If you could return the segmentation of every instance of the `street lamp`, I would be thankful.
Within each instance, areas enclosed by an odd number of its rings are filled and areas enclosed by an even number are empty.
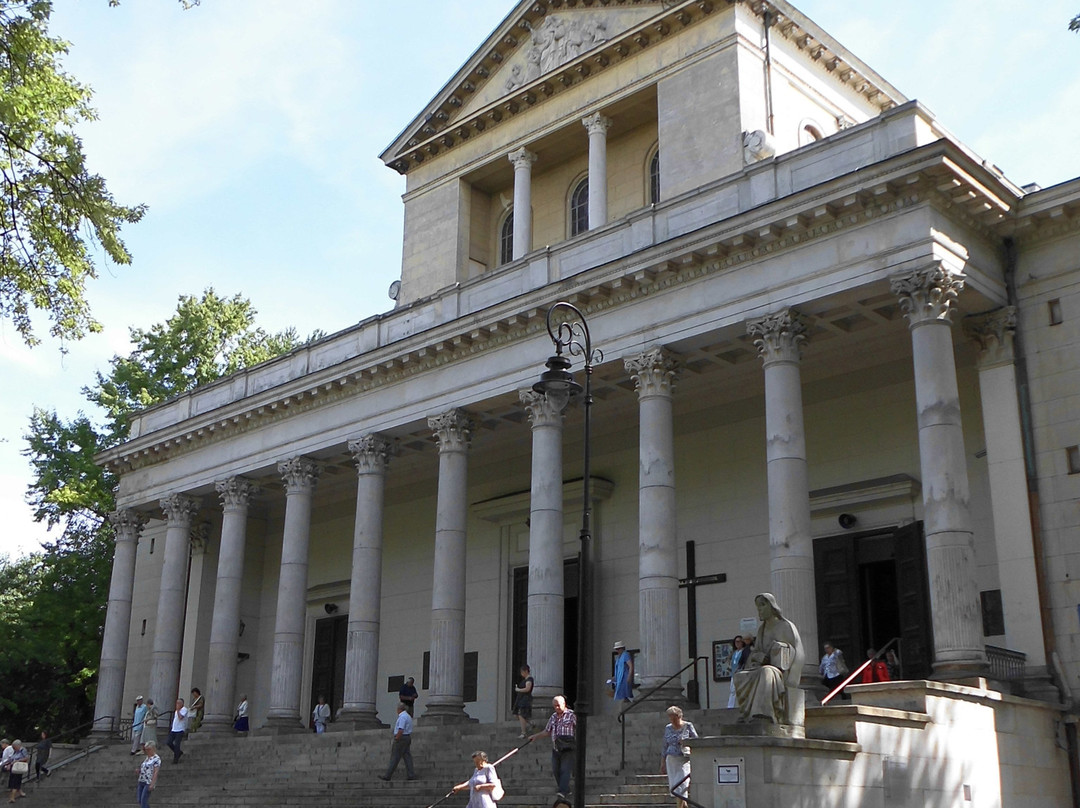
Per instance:
[[[546,361],[546,369],[532,389],[541,394],[579,395],[584,389],[584,448],[582,525],[580,533],[578,615],[577,690],[574,710],[577,717],[577,738],[576,742],[574,808],[585,808],[587,720],[591,708],[589,695],[591,684],[590,666],[591,634],[591,507],[590,485],[591,409],[592,404],[591,379],[594,363],[603,361],[603,352],[593,349],[587,321],[579,309],[568,302],[559,301],[548,310],[546,320],[547,330],[557,352]],[[580,356],[584,359],[585,381],[584,388],[576,382],[569,370],[571,361],[564,351],[571,356]],[[553,325],[553,316],[558,311],[566,312],[567,318]]]

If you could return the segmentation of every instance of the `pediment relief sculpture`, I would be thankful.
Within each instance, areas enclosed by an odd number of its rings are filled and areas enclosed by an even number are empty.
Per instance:
[[[531,30],[531,40],[526,52],[526,64],[516,64],[511,67],[510,75],[503,85],[507,92],[529,83],[608,40],[607,20],[603,17],[584,18],[580,16],[551,15],[546,17],[540,25]]]

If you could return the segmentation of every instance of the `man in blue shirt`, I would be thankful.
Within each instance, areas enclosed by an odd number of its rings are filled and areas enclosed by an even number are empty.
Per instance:
[[[131,755],[138,755],[142,750],[141,740],[143,727],[148,708],[141,695],[136,699],[132,725],[132,738]]]
[[[405,706],[410,716],[414,716],[414,706],[415,702],[418,697],[418,692],[414,685],[414,678],[410,676],[399,690],[399,699]]]
[[[399,762],[404,758],[408,780],[417,780],[413,766],[413,761],[410,749],[413,726],[413,722],[403,703],[398,703],[397,708],[397,719],[393,729],[393,737],[391,757],[386,774],[378,776],[385,781],[390,780]]]

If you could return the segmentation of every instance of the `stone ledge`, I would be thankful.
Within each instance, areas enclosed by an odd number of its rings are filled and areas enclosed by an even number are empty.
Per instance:
[[[852,760],[862,750],[858,743],[812,738],[800,738],[756,735],[725,735],[721,736],[705,736],[687,742],[694,750],[715,750],[723,752],[729,752],[749,747],[764,748],[802,752],[820,753],[841,759]]]

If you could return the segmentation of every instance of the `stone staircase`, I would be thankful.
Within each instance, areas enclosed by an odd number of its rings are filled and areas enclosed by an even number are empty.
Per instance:
[[[163,765],[152,800],[154,808],[213,808],[229,806],[258,806],[262,808],[364,806],[372,808],[424,808],[445,795],[454,783],[466,780],[471,770],[470,753],[483,748],[493,761],[519,744],[517,723],[426,726],[419,719],[411,743],[418,780],[407,782],[401,765],[391,783],[378,780],[389,759],[390,730],[368,730],[272,736],[220,737],[197,733],[185,740],[183,762],[172,765],[170,749],[162,749]],[[622,808],[673,805],[664,777],[656,776],[665,715],[643,707],[628,717],[626,767],[620,772],[620,726],[613,717],[590,717],[587,755],[589,805]],[[128,744],[113,743],[70,765],[56,765],[51,777],[27,784],[28,804],[56,808],[117,808],[134,804],[138,757],[131,757]],[[556,788],[550,770],[550,743],[545,739],[526,746],[498,767],[507,793],[499,805],[529,808],[550,805]],[[687,711],[702,735],[734,720],[733,710]],[[458,794],[442,803],[451,808],[464,806],[468,795]]]

